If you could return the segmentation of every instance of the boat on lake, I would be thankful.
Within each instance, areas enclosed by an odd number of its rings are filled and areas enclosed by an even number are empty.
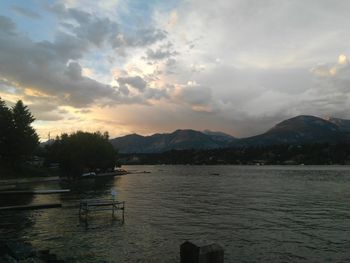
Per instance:
[[[99,173],[93,172],[88,172],[84,173],[81,175],[81,179],[93,179],[111,177],[123,175],[128,174],[128,173],[129,172],[124,169],[119,168],[112,171],[106,172],[97,172]]]

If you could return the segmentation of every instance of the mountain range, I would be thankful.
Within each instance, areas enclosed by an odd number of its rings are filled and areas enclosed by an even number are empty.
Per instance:
[[[209,149],[224,148],[228,144],[234,141],[236,139],[229,135],[219,132],[204,131],[202,132],[188,129],[186,130],[177,130],[171,133],[157,134],[149,136],[143,136],[136,134],[132,134],[110,140],[114,147],[121,153],[158,153],[168,151],[174,149],[178,150],[191,149]]]
[[[335,143],[339,142],[350,141],[350,120],[335,118],[322,119],[318,117],[306,115],[301,115],[286,120],[279,123],[264,133],[259,135],[240,139],[224,133],[206,130],[202,132],[188,129],[184,130],[177,130],[171,133],[157,134],[147,136],[143,136],[136,134],[132,134],[112,139],[111,142],[116,149],[121,153],[159,153],[169,151],[174,149],[178,150],[191,149],[206,149],[229,148],[240,147],[263,146],[286,144],[291,145],[300,144],[323,143]]]

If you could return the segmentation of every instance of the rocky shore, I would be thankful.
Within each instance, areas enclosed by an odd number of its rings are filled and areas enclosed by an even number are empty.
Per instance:
[[[14,242],[10,241],[12,242],[0,243],[0,263],[68,263],[68,261],[62,260],[58,258],[55,254],[51,253],[50,250],[44,250],[36,251],[29,243],[19,242]]]

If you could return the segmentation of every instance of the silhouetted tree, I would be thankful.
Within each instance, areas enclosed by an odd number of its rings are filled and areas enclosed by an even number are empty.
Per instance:
[[[33,153],[38,145],[39,141],[38,135],[34,129],[31,125],[35,119],[29,110],[27,106],[26,107],[20,99],[12,109],[13,120],[14,126],[14,135],[15,139],[14,144],[14,153],[15,159],[20,160],[24,160]]]
[[[10,151],[13,146],[13,135],[14,127],[11,110],[7,107],[4,101],[0,99],[0,160],[4,161],[8,158],[9,154]]]
[[[55,140],[55,142],[51,145],[47,146],[48,157],[48,161],[53,162],[58,162],[64,173],[69,176],[78,176],[85,172],[91,172],[99,170],[103,171],[114,168],[116,161],[116,152],[109,140],[108,133],[101,134],[100,132],[91,133],[79,131],[70,135],[66,134],[63,134]]]
[[[31,125],[34,120],[35,120],[33,116],[30,112],[27,106],[24,105],[22,101],[18,101],[12,109],[8,108],[3,100],[0,99],[0,160],[3,165],[5,164],[18,167],[31,155],[32,155],[39,143],[38,136]]]

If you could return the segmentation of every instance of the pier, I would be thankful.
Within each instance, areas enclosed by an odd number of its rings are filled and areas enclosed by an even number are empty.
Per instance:
[[[70,191],[70,189],[60,189],[56,190],[16,190],[0,191],[0,195],[15,195],[19,194],[34,195],[43,195],[52,194],[69,193]]]
[[[84,220],[86,225],[88,224],[88,217],[89,213],[93,212],[104,211],[111,211],[112,215],[113,218],[114,216],[116,211],[122,211],[122,221],[124,224],[125,214],[125,201],[119,201],[107,199],[89,199],[87,200],[82,200],[80,201],[79,210],[79,219],[83,219]]]
[[[62,204],[60,203],[50,203],[48,204],[40,204],[24,205],[10,206],[0,207],[0,212],[3,211],[24,210],[28,210],[43,209],[54,208],[58,208],[62,207]]]

